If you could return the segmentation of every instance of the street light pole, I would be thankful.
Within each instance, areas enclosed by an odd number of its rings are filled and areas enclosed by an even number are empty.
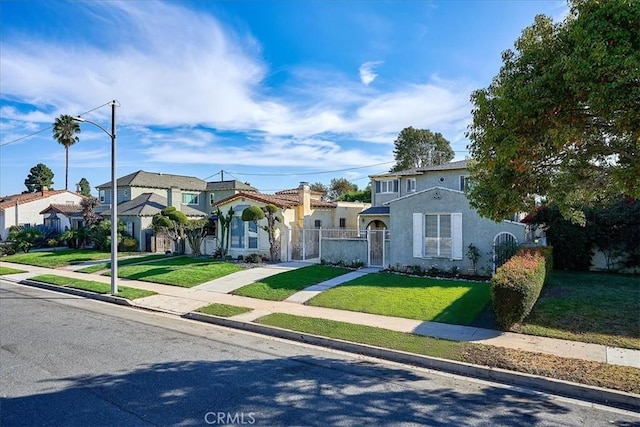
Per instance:
[[[111,230],[111,294],[115,296],[118,292],[118,282],[117,284],[118,272],[117,258],[118,250],[118,236],[117,227],[118,223],[117,210],[117,160],[116,137],[116,108],[119,104],[115,99],[111,103],[112,110],[111,121],[111,132],[107,131],[104,127],[99,124],[83,118],[79,116],[72,119],[79,122],[84,122],[92,124],[100,129],[105,133],[110,136],[111,140]]]

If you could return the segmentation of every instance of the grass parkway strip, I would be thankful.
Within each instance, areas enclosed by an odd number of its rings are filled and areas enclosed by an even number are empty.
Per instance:
[[[118,267],[124,266],[126,265],[137,264],[166,258],[167,256],[163,254],[155,254],[151,255],[143,256],[140,257],[130,258],[118,260]],[[75,271],[89,274],[104,270],[111,269],[111,262],[103,262],[98,264],[83,268]]]
[[[429,356],[521,372],[601,387],[633,393],[640,394],[640,369],[549,355],[472,343],[451,341],[343,322],[278,313],[274,313],[257,319],[255,323],[337,339]]]
[[[110,255],[108,252],[104,252],[92,249],[63,249],[52,251],[36,251],[20,254],[16,254],[3,257],[3,261],[14,263],[38,266],[48,268],[56,268],[91,261],[103,260],[108,259]],[[117,255],[121,256],[138,255],[138,252],[122,252]]]
[[[2,266],[0,266],[0,275],[7,275],[14,274],[23,273],[26,271],[11,268]]]
[[[101,294],[109,294],[111,291],[110,284],[71,278],[55,275],[46,274],[33,277],[32,280],[60,286],[84,290]],[[122,286],[119,286],[116,296],[132,300],[149,296],[156,295],[156,292]]]

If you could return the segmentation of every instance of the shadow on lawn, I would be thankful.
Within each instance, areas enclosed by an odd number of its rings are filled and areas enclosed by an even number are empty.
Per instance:
[[[560,422],[559,416],[565,415],[571,410],[546,395],[526,395],[510,389],[476,385],[463,392],[461,387],[452,388],[457,381],[440,378],[439,387],[427,376],[419,376],[409,371],[373,364],[307,356],[255,360],[187,361],[150,364],[131,371],[100,375],[74,376],[43,381],[42,390],[50,386],[63,388],[50,392],[0,399],[2,407],[0,422],[3,426],[32,425],[205,425],[217,420],[220,413],[227,417],[237,417],[236,423],[264,425],[460,425],[482,421],[488,425],[531,425]]]

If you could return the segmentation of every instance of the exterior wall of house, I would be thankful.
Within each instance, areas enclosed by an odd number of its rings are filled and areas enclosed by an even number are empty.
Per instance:
[[[39,213],[48,207],[52,204],[65,204],[68,202],[78,204],[82,201],[82,196],[70,192],[66,192],[45,197],[41,199],[17,205],[17,211],[15,206],[8,207],[1,213],[0,220],[0,236],[2,240],[6,240],[10,226],[26,224],[35,225],[40,225],[44,223],[44,215]]]
[[[338,206],[334,210],[333,228],[340,228],[340,218],[345,218],[345,228],[350,229],[355,229],[362,228],[358,221],[358,213],[370,207],[371,205],[367,203],[349,202],[337,202]]]
[[[472,267],[470,260],[465,256],[469,244],[475,245],[479,250],[481,257],[478,263],[478,271],[484,273],[484,269],[492,266],[492,260],[493,242],[496,235],[501,232],[508,232],[514,235],[519,244],[525,241],[525,225],[506,221],[497,223],[479,216],[477,212],[469,206],[468,200],[463,193],[440,188],[435,188],[425,191],[419,192],[412,196],[403,198],[390,203],[390,249],[387,255],[387,266],[410,266],[419,265],[426,270],[435,265],[442,270],[447,270],[456,265],[462,272]],[[420,256],[414,256],[414,217],[416,213],[423,216],[428,213],[433,214],[461,213],[461,218],[462,254],[461,259],[455,260],[444,258]],[[421,237],[424,242],[424,230],[421,230]]]

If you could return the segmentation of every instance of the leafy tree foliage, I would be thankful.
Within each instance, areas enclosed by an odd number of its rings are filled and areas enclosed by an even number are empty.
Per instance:
[[[76,134],[80,133],[81,131],[79,124],[69,115],[61,115],[60,117],[56,118],[52,130],[54,139],[65,148],[65,189],[68,189],[68,176],[69,154],[69,147],[80,141],[79,138]]]
[[[534,224],[542,224],[545,228],[548,244],[553,247],[554,268],[569,270],[589,270],[592,265],[592,259],[595,249],[601,250],[605,257],[608,269],[615,270],[622,268],[637,268],[640,264],[640,200],[629,198],[623,198],[607,205],[585,210],[586,225],[582,226],[564,218],[561,213],[559,207],[544,205],[538,208],[535,214],[527,217],[524,221]]]
[[[17,251],[21,251],[28,254],[32,247],[36,246],[36,240],[43,237],[43,233],[36,228],[31,227],[11,226],[8,236],[8,240],[12,242],[13,248]]]
[[[416,129],[411,126],[402,130],[394,142],[394,155],[396,163],[390,171],[394,172],[409,169],[448,163],[454,158],[455,154],[451,147],[449,142],[439,133],[434,133],[427,129]]]
[[[29,174],[25,180],[24,183],[27,188],[27,192],[31,193],[41,191],[45,187],[49,189],[53,189],[53,180],[54,174],[51,169],[42,163],[38,163],[37,165],[31,168]]]
[[[93,243],[94,247],[103,251],[110,251],[111,245],[111,220],[103,220],[86,227],[86,235],[89,241]],[[117,230],[117,234],[118,246],[122,240],[122,236],[126,233],[126,226],[123,221],[118,221]]]
[[[366,188],[362,190],[351,191],[342,195],[338,199],[339,201],[358,202],[371,203],[372,198],[371,195],[371,184],[368,184]]]
[[[324,184],[320,182],[316,182],[316,183],[310,185],[310,191],[322,193],[321,199],[323,200],[327,200],[328,199],[329,187]]]
[[[86,228],[101,221],[102,217],[95,212],[95,208],[99,205],[99,200],[95,197],[91,197],[84,198],[80,203],[82,207],[82,213]]]
[[[183,251],[180,243],[184,236],[184,229],[188,222],[186,215],[172,206],[168,206],[159,213],[155,215],[152,220],[152,227],[155,232],[163,233],[172,240],[173,240],[180,249],[178,251],[182,253]]]
[[[352,192],[357,191],[358,189],[357,185],[353,184],[344,178],[335,178],[331,180],[331,181],[327,195],[330,200],[337,200],[343,195]]]
[[[90,197],[91,195],[91,188],[89,183],[87,179],[83,177],[79,182],[79,188],[80,194],[86,197]]]
[[[197,219],[195,220],[189,220],[185,225],[184,230],[186,238],[189,244],[192,249],[192,254],[195,258],[201,256],[201,248],[202,242],[207,233],[208,219]]]
[[[474,105],[472,122],[467,135],[471,142],[468,148],[474,161],[470,165],[472,185],[468,193],[471,203],[483,215],[498,221],[517,212],[533,211],[536,195],[542,195],[558,207],[565,217],[582,224],[586,221],[584,209],[606,198],[619,198],[622,194],[636,198],[640,197],[640,40],[640,2],[633,0],[570,0],[571,15],[562,23],[555,23],[549,17],[537,16],[532,26],[525,29],[515,43],[515,49],[502,53],[503,66],[488,88],[475,91],[470,98]]]

